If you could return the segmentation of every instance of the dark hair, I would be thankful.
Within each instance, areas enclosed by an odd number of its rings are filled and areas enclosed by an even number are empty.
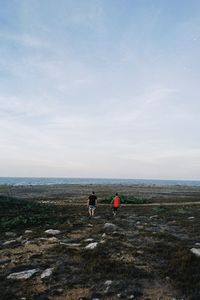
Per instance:
[[[92,190],[92,194],[95,194],[94,190],[93,192]]]
[[[118,196],[118,193],[116,193],[116,196]]]

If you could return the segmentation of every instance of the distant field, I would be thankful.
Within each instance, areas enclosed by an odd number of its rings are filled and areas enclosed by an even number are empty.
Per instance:
[[[28,186],[12,186],[0,185],[0,195],[11,197],[16,197],[25,199],[62,201],[66,203],[86,203],[88,196],[93,189],[96,193],[100,202],[104,203],[117,192],[121,195],[124,200],[128,199],[132,201],[133,199],[137,199],[141,203],[153,203],[176,202],[200,201],[200,187],[180,186],[156,186],[134,185],[74,185],[48,185]]]

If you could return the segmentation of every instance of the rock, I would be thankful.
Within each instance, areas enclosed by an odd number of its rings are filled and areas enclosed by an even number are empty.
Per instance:
[[[60,245],[69,246],[67,247],[76,248],[81,246],[81,244],[79,243],[72,243],[60,242]]]
[[[6,277],[8,278],[6,279],[19,280],[25,280],[29,278],[36,273],[40,271],[40,269],[36,268],[38,269],[27,270],[20,272],[12,273]]]
[[[101,239],[99,243],[101,244],[105,244],[103,243],[107,242],[103,239]]]
[[[7,241],[3,243],[3,246],[12,245],[10,244],[14,244],[18,241],[14,240],[9,240],[11,241]]]
[[[25,234],[30,234],[34,232],[31,230],[27,230],[26,229]]]
[[[113,281],[111,280],[107,280],[107,282],[106,280],[104,284],[107,286],[110,286],[111,285]]]
[[[196,241],[195,246],[200,246],[200,243],[198,241],[197,243]]]
[[[137,221],[136,224],[139,225],[142,223],[139,221]]]
[[[189,219],[187,220],[192,220],[196,218],[192,216],[187,218]]]
[[[54,237],[50,237],[52,238],[48,238],[47,241],[51,243],[58,243],[59,242],[58,238]]]
[[[16,239],[17,242],[21,242],[23,238],[23,236],[21,236]]]
[[[25,246],[31,244],[35,242],[31,241],[26,241],[24,244]]]
[[[158,217],[158,215],[154,215],[150,216],[150,219],[153,219]]]
[[[57,235],[61,233],[61,231],[59,230],[48,229],[50,230],[46,230],[45,233],[51,235]]]
[[[87,238],[89,239],[85,239],[84,242],[93,242],[95,240],[92,238]]]
[[[44,278],[50,277],[51,276],[53,272],[53,268],[48,268],[42,272],[41,276],[42,280]]]
[[[140,250],[139,249],[136,253],[140,255],[144,254],[144,251]]]
[[[195,248],[191,248],[190,251],[194,254],[199,257],[200,255],[200,249]]]
[[[14,237],[12,238],[16,237],[16,233],[12,232],[5,232],[5,236],[8,237]]]
[[[105,223],[104,225],[104,229],[108,230],[109,231],[114,231],[118,228],[117,227],[115,224],[109,223]]]
[[[88,249],[92,250],[97,247],[97,244],[99,243],[95,242],[93,243],[91,243],[86,246],[85,249]]]
[[[103,233],[102,236],[102,238],[105,238],[106,237],[106,233]]]

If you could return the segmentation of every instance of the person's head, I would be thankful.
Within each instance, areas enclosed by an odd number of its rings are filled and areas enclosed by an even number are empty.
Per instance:
[[[117,196],[118,196],[118,193],[114,194]]]
[[[93,196],[95,193],[93,190],[92,192]]]

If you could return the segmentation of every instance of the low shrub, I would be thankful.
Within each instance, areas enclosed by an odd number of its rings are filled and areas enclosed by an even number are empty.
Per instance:
[[[144,198],[139,196],[135,196],[129,195],[120,194],[119,196],[121,200],[121,203],[124,204],[143,204],[148,203],[148,200]],[[110,195],[101,200],[101,203],[108,204],[110,204],[112,202],[114,195]]]

